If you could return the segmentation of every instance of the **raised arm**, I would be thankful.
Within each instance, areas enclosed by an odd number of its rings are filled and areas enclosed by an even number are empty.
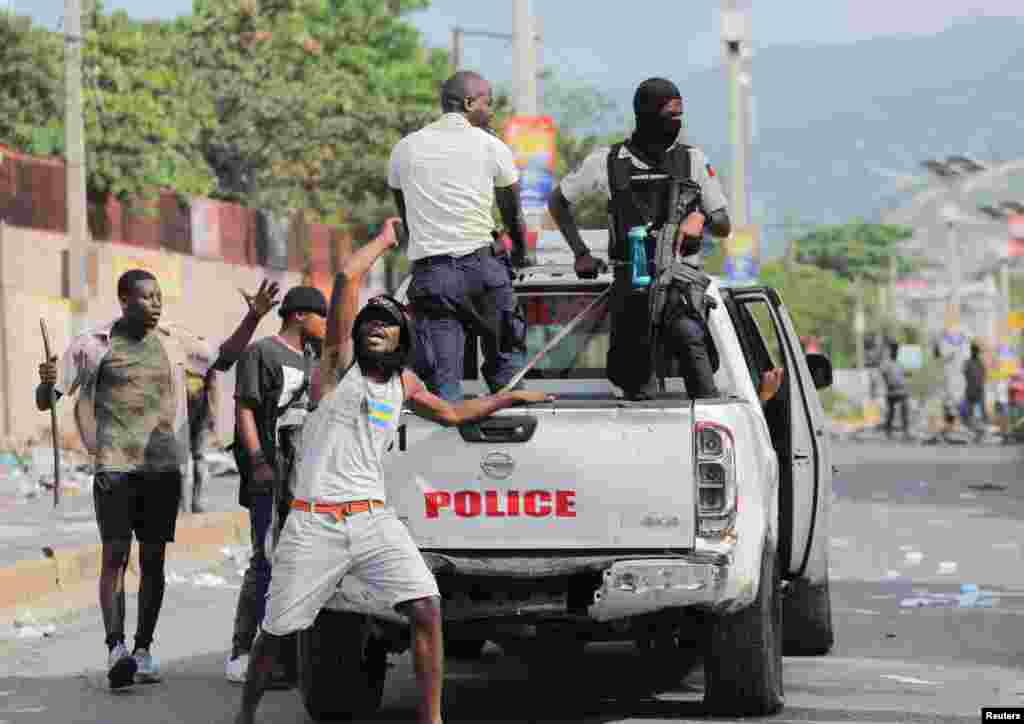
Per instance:
[[[349,367],[354,359],[353,324],[359,309],[359,297],[365,276],[379,257],[399,243],[393,226],[398,219],[393,217],[388,219],[379,235],[351,255],[335,277],[328,314],[326,335],[320,369],[319,392],[320,396],[326,395],[337,383],[339,373]]]
[[[402,375],[402,379],[407,401],[413,412],[420,416],[438,423],[446,427],[456,426],[481,420],[502,409],[526,404],[555,401],[555,396],[536,391],[526,390],[514,390],[463,401],[459,403],[451,403],[429,392],[416,375],[411,370],[405,370]]]
[[[223,342],[218,351],[218,357],[212,366],[217,371],[228,371],[241,356],[251,340],[262,318],[279,303],[276,299],[279,289],[279,284],[264,279],[255,295],[249,295],[243,290],[239,290],[248,305],[248,310],[239,325],[229,338]]]

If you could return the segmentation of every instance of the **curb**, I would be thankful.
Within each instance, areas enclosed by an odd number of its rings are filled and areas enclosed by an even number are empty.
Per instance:
[[[36,560],[21,561],[12,566],[0,569],[0,614],[10,609],[29,606],[45,600],[53,600],[88,583],[95,584],[99,576],[102,559],[102,549],[100,543],[83,546],[55,549],[52,557]],[[167,560],[178,559],[206,560],[221,557],[220,549],[226,545],[250,543],[248,511],[192,514],[179,517],[174,542],[167,546]],[[133,545],[128,569],[138,575],[138,545]]]

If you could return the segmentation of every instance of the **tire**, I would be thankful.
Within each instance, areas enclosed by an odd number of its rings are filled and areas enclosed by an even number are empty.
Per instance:
[[[481,658],[486,641],[486,639],[450,639],[446,637],[444,643],[444,649],[445,657],[460,660],[476,660]]]
[[[784,656],[820,656],[828,654],[834,643],[830,601],[829,582],[827,578],[822,584],[812,585],[800,578],[791,582],[783,598],[783,618],[786,623],[784,630]]]
[[[380,707],[387,668],[387,653],[382,644],[370,635],[368,618],[359,614],[322,610],[313,626],[298,635],[298,670],[299,686],[306,712],[315,722],[346,721],[371,714]]]
[[[782,603],[779,588],[779,574],[775,547],[766,541],[762,553],[760,585],[756,598],[747,608],[736,613],[718,616],[712,619],[705,655],[705,704],[713,713],[734,716],[763,716],[777,713],[783,708],[782,635]]]

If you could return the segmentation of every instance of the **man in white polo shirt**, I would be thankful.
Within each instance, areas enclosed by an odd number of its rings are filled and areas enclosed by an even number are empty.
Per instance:
[[[519,201],[519,176],[511,149],[490,131],[492,93],[490,84],[476,72],[462,71],[449,78],[441,87],[442,118],[400,140],[391,153],[388,181],[408,232],[412,279],[407,295],[416,319],[417,343],[415,370],[431,391],[449,402],[462,399],[463,364],[467,330],[480,335],[486,359],[481,372],[493,392],[506,384],[525,363],[525,322],[516,304],[511,283],[512,269],[526,264],[525,226]],[[513,246],[511,254],[493,238],[492,209],[496,200]]]

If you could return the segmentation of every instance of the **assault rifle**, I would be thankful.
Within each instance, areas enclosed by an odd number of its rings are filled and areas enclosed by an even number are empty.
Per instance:
[[[658,377],[659,391],[664,392],[665,365],[661,337],[662,320],[669,287],[680,264],[675,263],[673,249],[682,224],[689,215],[700,208],[701,198],[701,187],[691,179],[670,185],[667,207],[669,211],[668,220],[656,233],[655,255],[651,263],[652,268],[649,290],[650,328],[649,334],[651,371]],[[702,272],[693,271],[705,277]],[[699,293],[703,297],[703,288]]]

